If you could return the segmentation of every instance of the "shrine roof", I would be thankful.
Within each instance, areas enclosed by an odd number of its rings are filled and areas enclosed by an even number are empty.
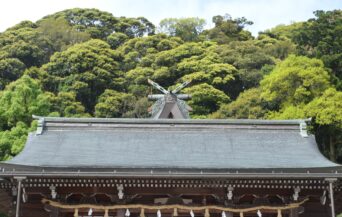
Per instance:
[[[317,171],[327,173],[342,173],[341,166],[330,161],[321,154],[317,146],[314,135],[307,135],[305,120],[209,120],[175,120],[165,119],[161,120],[143,119],[73,118],[62,118],[40,117],[40,124],[37,131],[29,134],[25,147],[22,152],[12,159],[0,164],[3,174],[7,171],[75,171],[144,171],[151,174],[153,170],[171,174],[175,171],[196,172],[200,173],[204,171],[213,172],[241,172],[246,171],[267,173],[293,171],[304,173]]]

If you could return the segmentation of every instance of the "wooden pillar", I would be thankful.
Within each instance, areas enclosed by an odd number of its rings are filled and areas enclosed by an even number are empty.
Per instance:
[[[115,216],[120,217],[125,217],[125,214],[126,210],[124,209],[118,209],[117,211],[117,215]]]
[[[20,215],[20,209],[21,195],[22,181],[27,177],[15,177],[13,178],[17,180],[17,193],[16,208],[16,212],[15,217],[19,217]]]
[[[44,205],[44,210],[48,212],[50,217],[58,217],[60,212],[59,208],[57,208],[47,204]]]
[[[50,217],[58,217],[59,215],[59,209],[57,208],[52,208],[51,212],[50,213]]]
[[[337,180],[336,178],[326,178],[325,181],[327,181],[329,184],[329,191],[330,203],[331,213],[331,217],[335,217],[336,216],[335,209],[334,192],[334,182],[338,181]]]
[[[299,216],[299,212],[298,208],[295,208],[290,210],[290,214],[289,217],[298,217]]]
[[[233,217],[233,213],[231,212],[226,212],[226,217]]]
[[[335,217],[336,216],[335,211],[334,196],[333,185],[335,181],[336,183],[337,179],[335,178],[327,178],[326,180],[329,184],[329,191],[330,201],[331,213],[331,217]]]

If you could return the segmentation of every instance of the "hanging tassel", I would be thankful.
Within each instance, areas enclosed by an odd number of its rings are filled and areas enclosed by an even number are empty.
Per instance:
[[[109,216],[108,213],[108,209],[105,209],[104,217],[108,217]]]
[[[144,208],[142,208],[140,213],[140,217],[145,217]]]
[[[126,209],[125,216],[128,217],[130,216],[130,213],[129,209]]]
[[[222,217],[226,217],[226,215],[225,211],[222,211]]]
[[[74,213],[74,217],[78,217],[78,209],[75,209]]]
[[[157,212],[157,217],[161,217],[161,211],[159,209]]]
[[[177,208],[174,208],[173,213],[173,217],[177,217],[178,215]]]
[[[278,213],[277,217],[282,217],[281,211],[282,210],[278,209]]]
[[[195,217],[195,215],[192,209],[190,212],[190,215],[191,217]]]
[[[240,217],[244,217],[244,216],[243,212],[240,212]]]
[[[204,217],[210,217],[209,209],[205,209],[205,213]]]
[[[257,213],[258,217],[262,217],[262,214],[260,210],[258,210]]]
[[[91,216],[93,212],[92,208],[90,208],[88,212],[88,216]]]

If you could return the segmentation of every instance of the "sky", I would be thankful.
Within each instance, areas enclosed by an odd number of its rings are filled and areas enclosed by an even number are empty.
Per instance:
[[[253,25],[247,28],[250,31],[256,36],[259,31],[263,31],[281,24],[288,24],[299,21],[304,21],[310,18],[314,17],[313,11],[318,10],[325,10],[342,9],[342,0],[11,0],[7,1],[3,1],[0,8],[0,32],[24,20],[29,20],[34,22],[47,15],[63,10],[77,7],[80,8],[95,8],[112,13],[115,16],[137,17],[142,16],[153,22],[156,26],[164,18],[173,18],[196,17],[203,18],[207,20],[206,28],[214,27],[211,21],[212,16],[219,15],[230,14],[233,18],[245,16],[248,20],[254,21]]]

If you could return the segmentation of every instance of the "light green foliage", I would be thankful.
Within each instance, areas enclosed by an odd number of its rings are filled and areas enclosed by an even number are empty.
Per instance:
[[[6,29],[6,32],[14,30],[16,30],[24,28],[37,28],[37,24],[32,22],[28,20],[24,20],[10,28]]]
[[[38,115],[48,115],[50,108],[50,104],[47,95],[42,92],[39,82],[25,75],[16,81],[9,84],[0,94],[0,129],[8,129],[14,126],[19,122],[23,122],[28,125],[31,123],[33,114]]]
[[[270,29],[263,32],[261,32],[261,36],[266,35],[271,38],[280,40],[287,39],[292,39],[296,33],[302,29],[303,27],[304,22],[295,22],[288,25],[286,25],[282,24]]]
[[[192,95],[192,99],[188,102],[189,104],[193,109],[192,115],[206,115],[211,113],[217,110],[220,106],[220,105],[229,101],[229,97],[223,92],[206,83],[202,83],[202,84],[192,86],[184,89],[184,92]]]
[[[278,111],[269,111],[267,114],[267,119],[285,120],[290,119],[304,119],[308,117],[304,109],[304,105],[289,105],[285,107],[283,107]]]
[[[135,97],[131,94],[129,94],[118,92],[114,90],[111,90],[107,89],[99,98],[98,102],[95,107],[95,116],[98,117],[107,117],[105,118],[119,117],[124,116],[125,113],[133,109],[134,107],[134,102],[136,101]]]
[[[337,127],[342,129],[342,92],[337,90],[333,88],[326,89],[322,96],[316,98],[309,103],[305,108],[308,117],[315,117],[315,121],[317,124],[324,125],[333,125]]]
[[[86,111],[92,113],[98,96],[103,93],[106,88],[121,88],[122,79],[118,78],[122,74],[118,67],[118,55],[116,51],[111,50],[109,45],[103,41],[96,39],[94,39],[71,47],[65,51],[55,53],[48,64],[44,65],[43,68],[52,78],[55,82],[55,84],[59,89],[59,91],[72,91],[76,93],[76,98],[83,104],[86,109]],[[52,91],[56,89],[56,87],[49,87]]]
[[[52,113],[49,114],[49,116],[54,115],[52,116],[73,117],[85,117],[90,116],[89,114],[85,113],[85,109],[83,105],[79,102],[76,99],[76,93],[74,92],[59,92],[56,97],[54,94],[50,93],[49,100],[51,104],[51,109]]]
[[[9,130],[3,131],[0,132],[0,160],[7,160],[16,155],[22,150],[26,141],[28,133],[36,129],[36,125],[34,121],[32,125],[33,126],[29,127],[24,123],[22,122],[18,122],[14,127]]]
[[[194,84],[202,83],[206,83],[210,84],[214,87],[223,91],[227,94],[231,94],[231,86],[238,75],[238,72],[235,67],[231,65],[226,63],[222,63],[221,57],[215,52],[217,46],[212,46],[207,48],[205,53],[201,55],[197,56],[193,56],[189,58],[182,60],[177,66],[177,70],[183,74],[185,74],[181,79],[181,81],[190,81]]]
[[[159,27],[159,31],[167,34],[167,35],[179,37],[183,40],[186,41],[197,41],[199,38],[200,33],[202,32],[205,24],[205,20],[200,18],[192,17],[190,18],[167,18],[160,21]]]
[[[279,63],[270,74],[265,77],[261,82],[262,96],[266,101],[273,103],[275,107],[282,108],[291,105],[295,106],[307,103],[314,99],[316,97],[320,96],[322,92],[330,86],[329,79],[329,75],[321,61],[317,59],[311,59],[306,57],[294,56],[292,55],[282,62]]]
[[[264,104],[260,96],[261,92],[260,88],[251,88],[241,93],[236,100],[228,104],[223,104],[218,111],[210,115],[209,117],[214,119],[218,118],[222,119],[223,118],[250,119],[260,119],[264,117],[266,113],[267,110],[264,108]]]

